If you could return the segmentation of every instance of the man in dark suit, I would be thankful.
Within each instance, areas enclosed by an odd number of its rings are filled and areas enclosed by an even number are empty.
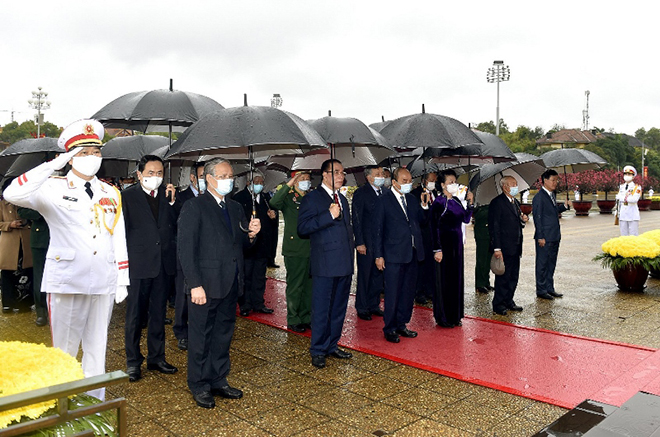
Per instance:
[[[383,316],[383,312],[380,308],[380,295],[383,290],[383,273],[376,268],[374,252],[374,231],[375,223],[373,216],[377,201],[383,192],[384,177],[383,168],[373,165],[366,167],[364,172],[367,182],[354,192],[352,203],[352,221],[357,254],[357,287],[355,301],[355,307],[359,318],[365,320],[372,320],[372,315]]]
[[[556,297],[561,297],[564,295],[555,291],[553,278],[556,265],[561,237],[559,214],[570,209],[570,202],[558,204],[555,193],[558,183],[558,175],[556,171],[550,169],[542,174],[542,187],[534,197],[532,203],[532,211],[535,228],[534,236],[536,251],[536,291],[537,297],[548,300],[552,300]]]
[[[164,188],[162,184],[164,166],[161,158],[154,155],[146,155],[139,161],[137,174],[140,182],[121,192],[124,214],[128,256],[133,267],[130,271],[130,285],[127,300],[125,331],[125,346],[127,362],[127,372],[132,383],[141,378],[141,365],[144,359],[140,351],[140,339],[144,318],[148,317],[147,330],[147,343],[148,347],[147,368],[168,374],[175,373],[178,369],[165,361],[165,319],[167,300],[173,276],[176,272],[176,225],[177,215],[173,200],[174,188],[171,184]]]
[[[435,265],[434,256],[431,243],[424,246],[424,261],[419,262],[419,274],[417,275],[416,292],[415,301],[420,304],[425,304],[432,298],[435,288]],[[434,172],[430,172],[422,176],[422,180],[420,185],[412,190],[411,193],[416,199],[420,199],[423,193],[428,193],[429,197],[429,204],[432,204],[438,194],[436,186],[438,175]],[[430,242],[432,238],[432,234],[430,220],[421,224],[421,230],[424,241]]]
[[[412,179],[409,171],[400,167],[393,171],[392,189],[385,193],[377,204],[374,215],[375,227],[375,263],[378,269],[384,272],[385,307],[383,332],[387,341],[399,344],[400,336],[411,338],[417,337],[417,332],[410,330],[406,327],[412,315],[419,262],[424,260],[425,255],[421,225],[427,218],[423,208],[428,210],[429,197],[427,193],[422,193],[422,207],[420,207],[420,199],[411,195]]]
[[[180,350],[187,350],[188,346],[188,306],[186,294],[184,288],[184,278],[180,262],[177,255],[177,271],[175,281],[175,315],[173,331],[177,340],[177,345]],[[190,184],[185,190],[181,191],[177,194],[177,202],[181,209],[185,202],[204,193],[206,188],[206,183],[203,176],[204,166],[204,162],[197,162],[190,168]]]
[[[216,405],[213,396],[235,399],[242,397],[242,391],[228,385],[227,378],[230,368],[229,349],[235,325],[237,299],[243,287],[243,250],[253,242],[260,229],[259,219],[253,219],[248,223],[241,205],[226,196],[233,190],[233,169],[227,160],[217,158],[205,163],[204,176],[208,190],[203,194],[186,202],[179,216],[178,252],[185,279],[185,289],[189,296],[188,385],[195,401],[200,407],[212,408]]]
[[[50,238],[49,233],[49,228],[43,216],[33,209],[27,208],[17,208],[18,216],[22,219],[30,221],[30,248],[32,253],[33,265],[33,292],[36,314],[37,315],[35,324],[41,327],[49,324],[48,309],[46,301],[47,293],[41,291],[42,280]]]
[[[519,203],[514,196],[518,194],[518,182],[513,176],[505,176],[500,181],[502,193],[492,200],[488,209],[488,225],[491,241],[491,245],[497,258],[502,258],[505,266],[505,272],[501,275],[496,275],[495,282],[495,289],[492,306],[495,313],[501,315],[507,315],[507,310],[520,311],[524,309],[514,303],[514,294],[518,283],[520,267],[520,259],[522,255],[523,229],[529,217],[521,212]]]
[[[244,294],[239,298],[240,316],[247,317],[252,310],[270,315],[274,311],[265,305],[264,296],[266,281],[266,274],[268,261],[271,256],[272,246],[272,240],[277,231],[275,221],[277,217],[274,210],[270,208],[269,202],[271,197],[269,193],[263,192],[264,184],[264,176],[259,172],[254,170],[253,175],[246,188],[235,194],[232,198],[243,206],[246,217],[254,216],[260,220],[261,226],[260,234],[255,244],[244,251],[245,265],[245,281]]]
[[[312,297],[312,333],[310,351],[313,365],[318,368],[325,368],[327,355],[342,359],[352,358],[352,353],[338,349],[337,344],[341,336],[350,289],[354,263],[354,242],[349,213],[349,206],[346,198],[337,191],[343,184],[345,176],[341,162],[335,159],[325,160],[321,168],[323,180],[318,188],[302,198],[298,222],[298,233],[302,236],[309,236],[311,248],[310,258],[311,272],[313,278]]]

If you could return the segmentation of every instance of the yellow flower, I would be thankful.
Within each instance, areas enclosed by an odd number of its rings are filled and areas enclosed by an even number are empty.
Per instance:
[[[655,230],[646,232],[639,236],[642,237],[647,238],[653,240],[656,244],[660,245],[660,229]]]
[[[84,378],[81,364],[74,358],[59,349],[37,344],[12,341],[10,342],[0,342],[0,397],[11,395],[49,386],[77,380]],[[56,405],[56,400],[50,401],[19,408],[8,411],[0,412],[0,429],[5,428],[14,421],[19,422],[22,416],[34,419],[39,417],[45,412]]]
[[[652,239],[642,236],[623,236],[607,240],[602,246],[602,251],[612,256],[620,256],[626,258],[638,257],[653,258],[660,256],[660,245],[658,244]]]

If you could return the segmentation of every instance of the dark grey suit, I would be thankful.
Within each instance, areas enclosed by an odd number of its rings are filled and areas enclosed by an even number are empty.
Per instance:
[[[561,234],[559,219],[559,214],[569,209],[562,203],[557,203],[542,187],[533,199],[533,217],[535,228],[534,236],[536,251],[536,262],[535,266],[536,274],[536,291],[537,297],[551,292],[555,292],[553,278],[557,260]],[[545,244],[542,248],[537,241],[541,239],[545,239]]]

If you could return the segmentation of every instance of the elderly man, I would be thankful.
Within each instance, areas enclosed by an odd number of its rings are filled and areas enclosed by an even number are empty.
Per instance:
[[[18,177],[4,192],[4,198],[15,204],[36,210],[45,218],[50,230],[50,242],[43,276],[42,291],[47,293],[53,345],[76,357],[82,341],[83,354],[82,365],[86,378],[105,373],[107,331],[113,309],[113,299],[120,301],[126,298],[129,279],[124,220],[120,195],[116,188],[101,181],[95,176],[102,162],[101,151],[104,128],[96,120],[80,120],[69,125],[60,135],[58,143],[66,152]],[[63,177],[50,177],[54,172],[64,167],[68,162],[73,168]],[[104,399],[104,388],[89,393],[100,399]]]
[[[189,295],[188,385],[198,406],[205,408],[215,408],[214,395],[235,400],[243,396],[242,391],[230,386],[227,381],[230,368],[229,349],[235,325],[237,299],[243,288],[244,263],[242,251],[253,243],[261,227],[259,220],[252,218],[248,224],[241,204],[226,197],[233,189],[234,174],[230,162],[217,158],[205,163],[204,173],[207,189],[205,193],[185,203],[179,217],[179,228],[177,244],[179,257],[185,278],[186,290]]]
[[[243,206],[246,217],[253,217],[259,219],[262,227],[259,237],[253,246],[246,248],[244,252],[245,260],[245,285],[244,294],[239,299],[240,315],[246,317],[252,311],[268,314],[273,314],[273,310],[265,305],[264,296],[268,261],[271,255],[272,241],[277,232],[277,216],[274,210],[269,207],[270,193],[263,192],[264,184],[264,177],[261,172],[255,171],[246,188],[235,194],[232,198]]]
[[[383,273],[376,268],[374,250],[374,233],[375,227],[374,214],[377,202],[383,193],[383,187],[385,179],[382,167],[373,165],[366,167],[364,172],[367,182],[354,192],[352,206],[353,229],[357,253],[357,288],[355,300],[355,307],[359,318],[365,320],[372,320],[372,315],[383,317],[383,312],[380,308],[380,295],[383,290]]]
[[[524,310],[514,302],[514,294],[518,283],[520,267],[520,259],[522,255],[523,229],[529,217],[522,213],[519,202],[514,198],[518,193],[518,182],[513,176],[505,176],[500,181],[502,193],[492,200],[488,209],[488,226],[495,257],[504,259],[505,271],[502,275],[497,275],[495,279],[495,288],[492,306],[495,313],[501,315],[507,315],[507,310],[520,311]]]
[[[352,353],[338,349],[337,344],[341,336],[349,294],[354,264],[354,242],[347,199],[338,190],[342,186],[345,176],[341,162],[335,159],[328,159],[321,165],[323,180],[319,188],[304,196],[301,202],[298,224],[298,233],[302,236],[309,236],[311,247],[310,263],[313,280],[312,299],[312,333],[310,351],[313,367],[325,368],[327,355],[342,359],[352,358]]]

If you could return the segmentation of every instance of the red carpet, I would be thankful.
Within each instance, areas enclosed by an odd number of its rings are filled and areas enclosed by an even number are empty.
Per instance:
[[[430,310],[416,306],[409,328],[420,332],[416,339],[401,338],[399,345],[384,341],[382,319],[377,317],[370,321],[364,321],[357,318],[351,296],[341,342],[342,346],[450,377],[571,409],[587,398],[619,406],[639,390],[660,395],[660,352],[653,349],[565,334],[474,317],[466,317],[461,328],[448,329],[436,327]],[[268,279],[265,302],[276,311],[273,315],[255,314],[248,318],[286,330],[286,317],[285,282]]]

